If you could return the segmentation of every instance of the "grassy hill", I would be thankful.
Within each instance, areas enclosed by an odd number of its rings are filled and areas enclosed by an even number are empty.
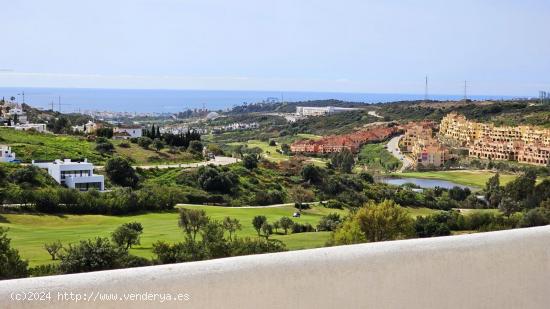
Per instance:
[[[144,149],[135,144],[132,144],[127,141],[115,140],[111,141],[115,146],[115,152],[112,154],[102,154],[95,150],[96,143],[88,141],[83,137],[64,135],[57,135],[46,133],[42,133],[27,131],[18,131],[6,128],[0,128],[0,144],[8,144],[16,154],[18,158],[24,162],[29,163],[33,160],[46,161],[51,161],[62,158],[86,158],[91,162],[98,164],[102,164],[109,158],[114,155],[119,155],[131,159],[135,164],[142,165],[170,162],[184,163],[197,161],[190,153],[182,151],[176,152],[172,152],[167,148],[158,152],[152,149]],[[128,147],[121,147],[122,143],[128,144]]]
[[[95,143],[86,141],[85,139],[72,136],[65,136],[26,131],[18,131],[6,128],[0,128],[0,143],[10,145],[18,158],[24,162],[31,162],[31,160],[53,160],[61,158],[87,158],[92,162],[97,163],[106,161],[106,157],[95,151]]]

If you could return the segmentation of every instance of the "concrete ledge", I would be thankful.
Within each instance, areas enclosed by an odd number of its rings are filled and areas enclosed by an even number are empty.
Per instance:
[[[0,308],[118,308],[122,307],[139,308],[361,308],[548,308],[550,301],[550,226],[458,236],[375,243],[231,258],[198,262],[59,276],[0,281]],[[160,302],[159,298],[148,301],[103,301],[97,300],[58,301],[58,293],[77,293],[88,298],[98,293],[115,294],[122,298],[124,293],[137,293],[144,299],[146,293],[188,294],[188,300]],[[50,291],[51,301],[12,301],[13,293]]]

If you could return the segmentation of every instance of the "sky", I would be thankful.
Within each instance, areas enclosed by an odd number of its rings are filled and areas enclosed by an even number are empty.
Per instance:
[[[56,0],[0,0],[1,15],[0,38],[0,87],[44,87],[245,90],[306,91],[381,93],[424,93],[424,76],[429,75],[429,93],[460,94],[467,79],[470,94],[536,96],[539,90],[550,90],[550,0],[327,0],[96,0],[92,1]]]

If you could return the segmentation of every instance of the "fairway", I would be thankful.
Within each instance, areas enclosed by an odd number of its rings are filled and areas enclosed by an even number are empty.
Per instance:
[[[178,212],[166,212],[124,216],[84,215],[11,214],[0,214],[0,226],[9,228],[8,235],[12,240],[12,246],[19,250],[23,258],[29,260],[31,266],[50,263],[50,258],[48,254],[43,248],[44,243],[60,240],[64,245],[98,236],[109,237],[111,232],[118,226],[124,223],[135,221],[140,222],[144,228],[144,232],[141,238],[141,245],[131,248],[131,253],[148,258],[152,257],[152,244],[158,240],[163,240],[169,242],[177,242],[183,240],[184,235],[177,223],[178,217]],[[271,208],[235,208],[211,206],[192,206],[188,205],[184,207],[205,209],[211,218],[220,220],[227,216],[239,219],[243,229],[236,234],[241,237],[249,236],[258,237],[251,223],[253,217],[257,215],[265,215],[271,223],[285,216],[291,217],[295,209],[290,206]],[[274,235],[273,238],[283,241],[289,250],[323,247],[330,234],[326,232],[313,232],[309,233],[282,235]],[[334,212],[346,213],[344,211],[318,207],[313,207],[312,209],[304,210],[301,218],[292,218],[294,222],[309,223],[316,226],[321,216]]]
[[[395,174],[401,177],[432,179],[436,179],[449,181],[464,185],[484,188],[489,178],[495,175],[495,173],[490,171],[484,171],[469,170],[465,171],[441,171],[419,172],[410,172]],[[500,184],[504,185],[516,178],[516,175],[506,174],[500,173]]]
[[[250,140],[246,142],[234,142],[226,144],[232,146],[245,145],[250,148],[254,148],[256,147],[262,149],[262,156],[268,160],[277,163],[288,160],[292,157],[282,154],[276,150],[280,150],[281,146],[284,143],[279,140],[276,146],[271,146],[266,142],[261,141],[257,140]],[[307,161],[314,165],[322,167],[326,167],[327,159],[321,158],[316,158],[308,157]],[[301,136],[306,136],[317,137],[319,136],[307,134],[298,134]]]
[[[280,149],[280,145],[274,146],[270,146],[267,142],[263,142],[258,140],[250,140],[244,143],[237,142],[229,143],[227,144],[231,146],[246,145],[250,148],[258,147],[263,151],[262,155],[267,159],[274,162],[280,162],[288,159],[289,157],[278,152],[277,149]]]

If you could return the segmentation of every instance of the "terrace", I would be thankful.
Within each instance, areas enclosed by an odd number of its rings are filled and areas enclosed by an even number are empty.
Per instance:
[[[69,307],[88,308],[128,306],[134,308],[184,307],[189,308],[457,308],[547,308],[550,298],[548,291],[550,283],[550,226],[447,237],[374,243],[230,258],[197,262],[59,276],[0,281],[0,308],[58,308]],[[18,293],[40,292],[51,291],[51,301],[20,301],[12,300]],[[145,293],[187,294],[184,299],[161,302],[157,299],[143,300]],[[65,293],[93,299],[69,300],[58,300]],[[135,299],[125,301],[101,300],[104,296]]]

